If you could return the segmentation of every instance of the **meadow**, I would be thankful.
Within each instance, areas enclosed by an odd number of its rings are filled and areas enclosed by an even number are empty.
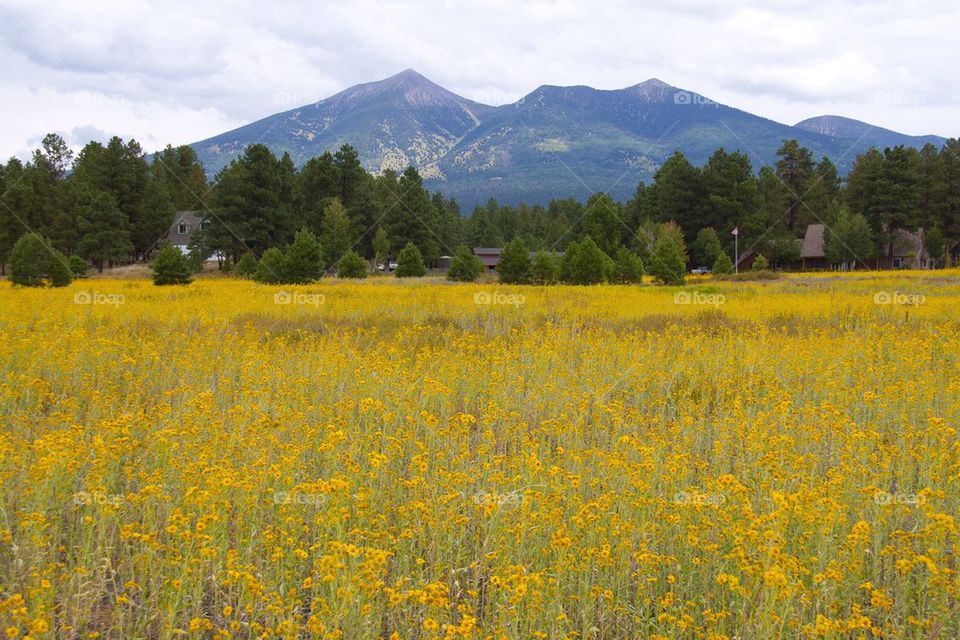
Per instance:
[[[960,488],[960,270],[935,272],[802,275],[766,282],[693,281],[686,286],[516,287],[380,278],[352,284],[330,279],[305,287],[272,287],[234,279],[200,279],[188,287],[155,287],[145,280],[89,279],[62,289],[17,289],[0,282],[0,634],[7,638],[459,638],[704,638],[960,638],[957,561]]]

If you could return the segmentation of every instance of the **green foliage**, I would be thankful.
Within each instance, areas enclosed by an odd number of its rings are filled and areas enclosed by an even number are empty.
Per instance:
[[[155,285],[185,285],[190,283],[192,279],[193,267],[188,257],[177,248],[171,245],[165,245],[158,253],[153,264],[153,280]]]
[[[685,283],[686,260],[686,251],[682,234],[677,226],[671,223],[664,223],[658,228],[657,235],[650,258],[647,264],[648,271],[655,281],[669,285],[681,285]]]
[[[384,226],[379,226],[373,238],[372,247],[374,251],[374,264],[375,268],[384,263],[386,260],[390,251],[390,241]]]
[[[245,252],[236,264],[236,272],[240,277],[247,278],[252,278],[256,271],[258,264],[256,256],[251,252]]]
[[[80,256],[75,254],[70,256],[68,263],[74,278],[82,278],[86,277],[89,266],[86,260],[85,260]]]
[[[49,286],[59,287],[68,285],[72,280],[72,272],[66,258],[52,246],[49,240],[35,233],[26,233],[19,238],[11,252],[10,264],[11,270],[10,280],[14,285],[34,287]]]
[[[924,241],[924,245],[930,256],[934,261],[935,266],[942,262],[946,248],[946,241],[941,230],[938,226],[935,226],[925,233]]]
[[[594,240],[598,247],[608,255],[612,255],[620,244],[621,215],[620,206],[606,193],[596,193],[588,200],[582,222],[583,233]]]
[[[613,274],[614,266],[612,261],[596,244],[589,236],[580,243],[571,243],[568,247],[561,262],[560,276],[562,281],[569,284],[586,285],[601,283],[605,281]]]
[[[697,234],[693,247],[693,262],[694,266],[705,266],[712,265],[717,259],[722,251],[720,240],[716,230],[711,227],[707,227],[700,230]]]
[[[472,282],[478,279],[483,272],[483,265],[480,259],[465,245],[459,245],[456,250],[452,260],[451,266],[447,274],[447,278],[454,281],[467,282]]]
[[[340,278],[363,279],[367,277],[367,268],[366,263],[360,255],[351,250],[346,253],[340,260],[338,264],[337,275]]]
[[[333,199],[324,210],[321,240],[323,261],[332,267],[349,251],[354,244],[354,236],[347,211],[339,199]]]
[[[530,272],[531,266],[528,246],[518,238],[508,243],[501,254],[496,268],[498,276],[500,282],[506,284],[524,284],[530,281]]]
[[[298,231],[292,244],[285,250],[283,258],[282,278],[285,283],[302,284],[316,281],[322,277],[324,269],[324,260],[321,246],[316,237],[312,232],[305,228]]]
[[[644,274],[644,267],[641,259],[625,247],[621,247],[616,251],[615,268],[611,281],[616,283],[627,284],[640,283]]]
[[[540,285],[549,285],[556,284],[560,278],[560,261],[558,257],[544,250],[536,251],[530,268],[531,278],[530,283]]]
[[[283,251],[276,247],[272,247],[264,252],[253,275],[253,279],[259,282],[267,284],[276,284],[286,282],[285,270],[286,262]]]
[[[712,273],[715,275],[725,275],[733,273],[734,269],[733,262],[726,252],[721,252],[717,257],[712,266]]]
[[[80,236],[78,244],[78,253],[93,262],[101,273],[106,262],[118,262],[129,258],[134,249],[130,236],[128,220],[117,204],[113,196],[104,192],[90,192],[87,196],[87,201],[81,208],[78,220]]]
[[[423,277],[426,271],[421,252],[412,242],[408,242],[404,248],[399,252],[397,260],[396,276],[401,278],[408,277]]]
[[[875,249],[874,235],[865,217],[860,214],[851,214],[847,206],[840,206],[833,217],[833,221],[826,227],[824,235],[824,254],[829,263],[841,265],[845,268],[854,266],[858,263],[864,263],[874,255]]]
[[[765,271],[769,269],[769,265],[767,260],[762,254],[758,254],[758,255],[754,262],[753,261],[752,271],[757,272],[761,271]]]

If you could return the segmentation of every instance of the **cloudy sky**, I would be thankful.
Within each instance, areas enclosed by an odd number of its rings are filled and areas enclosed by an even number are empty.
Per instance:
[[[197,141],[259,118],[325,97],[354,84],[380,79],[410,67],[465,97],[491,104],[513,102],[542,84],[620,88],[654,77],[736,107],[790,124],[815,115],[840,114],[911,134],[960,135],[960,77],[955,68],[960,55],[960,3],[949,1],[726,1],[707,0],[522,2],[515,0],[404,2],[365,1],[288,3],[281,0],[180,2],[0,0],[0,119],[0,157],[27,156],[46,132],[57,131],[77,148],[92,139],[136,137],[146,150]]]

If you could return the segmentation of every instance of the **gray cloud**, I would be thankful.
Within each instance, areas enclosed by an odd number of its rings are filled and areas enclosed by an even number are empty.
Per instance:
[[[960,7],[948,2],[804,2],[734,0],[722,3],[694,0],[660,3],[619,0],[603,3],[568,0],[445,2],[367,0],[330,4],[236,1],[146,3],[93,0],[83,3],[0,0],[0,55],[6,61],[0,89],[4,126],[0,132],[0,155],[22,154],[46,131],[84,132],[84,127],[136,137],[148,149],[198,140],[281,110],[318,100],[356,83],[377,80],[411,66],[451,90],[478,101],[495,104],[514,101],[542,84],[586,84],[600,88],[624,88],[653,76],[748,111],[789,123],[826,112],[845,115],[909,133],[958,136],[957,112],[960,81],[950,66],[960,55],[955,33],[960,27]]]

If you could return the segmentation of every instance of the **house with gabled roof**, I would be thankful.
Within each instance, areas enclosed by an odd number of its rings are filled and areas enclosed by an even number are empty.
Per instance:
[[[196,211],[177,211],[174,215],[173,222],[167,234],[167,241],[172,245],[176,247],[184,254],[188,253],[190,242],[192,235],[202,228],[203,221]]]

